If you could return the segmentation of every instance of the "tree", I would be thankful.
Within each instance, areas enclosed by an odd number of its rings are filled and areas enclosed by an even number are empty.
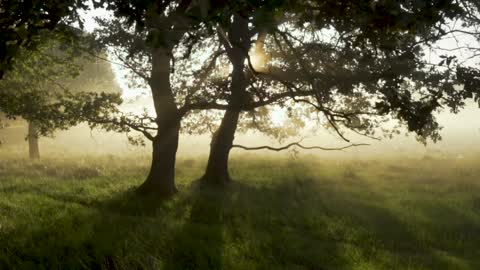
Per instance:
[[[328,125],[345,141],[350,142],[341,129],[347,129],[366,136],[372,136],[383,121],[397,120],[411,132],[415,132],[420,140],[431,139],[435,141],[440,139],[439,128],[433,113],[444,105],[456,110],[463,105],[463,99],[469,97],[475,89],[466,87],[462,90],[455,89],[455,84],[460,83],[467,85],[465,76],[429,65],[424,59],[423,48],[437,41],[447,33],[448,21],[465,15],[464,10],[456,1],[414,1],[410,2],[392,1],[373,2],[369,1],[297,1],[293,3],[286,1],[279,12],[287,14],[279,20],[260,7],[240,16],[244,20],[242,32],[233,26],[238,23],[238,13],[234,18],[223,43],[226,50],[243,50],[243,59],[248,56],[254,36],[263,43],[267,33],[270,38],[266,40],[272,58],[268,67],[263,70],[255,70],[251,61],[238,61],[233,55],[228,56],[233,67],[230,84],[224,91],[227,95],[228,108],[220,125],[212,140],[210,155],[204,179],[217,184],[228,182],[228,154],[233,145],[234,134],[241,111],[275,103],[287,106],[288,102],[302,103],[322,114]],[[268,14],[266,18],[274,18],[263,25],[258,23],[259,14]],[[240,147],[247,150],[266,149],[278,150],[271,147]],[[238,42],[238,33],[243,33],[242,42]],[[246,71],[254,76],[246,76]]]
[[[480,2],[472,0],[465,0],[460,2],[465,11],[465,15],[453,22],[451,27],[446,31],[447,37],[455,41],[455,46],[449,46],[445,47],[445,44],[435,44],[432,49],[438,51],[440,60],[438,64],[450,72],[456,74],[463,91],[457,91],[457,102],[461,105],[465,105],[462,100],[473,99],[480,107],[480,71],[479,67],[480,45]],[[452,106],[455,113],[462,106]]]
[[[205,174],[203,178],[208,181],[213,181],[217,183],[227,182],[228,172],[228,158],[230,149],[234,140],[234,136],[242,106],[246,96],[247,80],[245,73],[245,62],[248,57],[248,52],[251,44],[249,27],[248,26],[248,19],[244,18],[238,14],[234,14],[228,33],[228,39],[222,35],[220,37],[233,67],[231,75],[230,92],[230,96],[228,100],[230,107],[226,111],[219,128],[214,135],[212,140],[210,153]]]
[[[103,29],[97,32],[102,44],[113,47],[115,56],[130,70],[137,80],[132,79],[133,84],[139,79],[151,89],[156,117],[124,115],[117,113],[117,117],[91,120],[110,129],[120,127],[141,132],[148,139],[152,142],[152,164],[148,177],[138,190],[148,193],[153,192],[163,196],[168,196],[176,192],[175,181],[175,164],[181,120],[185,115],[193,109],[185,92],[181,90],[177,92],[179,85],[172,85],[172,70],[179,67],[176,63],[177,58],[190,58],[193,47],[205,36],[209,34],[204,22],[214,17],[220,6],[215,5],[205,6],[206,1],[192,1],[182,0],[178,1],[143,1],[132,3],[128,1],[109,1],[107,8],[114,11],[116,19],[109,21],[99,21]],[[179,98],[184,100],[184,106],[178,107]],[[174,57],[180,53],[185,57]]]
[[[78,0],[68,0],[64,1],[48,0],[19,1],[15,0],[2,0],[0,3],[0,79],[2,79],[4,72],[12,67],[14,58],[21,49],[33,49],[37,46],[40,35],[43,30],[58,30],[62,29],[65,33],[69,33],[70,28],[63,26],[76,22],[81,22],[77,13],[78,9],[87,9],[86,1]]]
[[[102,44],[113,47],[115,56],[132,72],[132,83],[147,84],[151,90],[156,114],[155,119],[146,115],[139,116],[118,114],[117,117],[91,120],[112,129],[118,126],[139,131],[153,143],[152,164],[148,178],[140,188],[141,192],[153,192],[166,196],[176,192],[174,176],[176,154],[182,121],[194,111],[216,109],[226,110],[228,106],[217,103],[212,97],[216,96],[215,89],[207,87],[203,89],[199,88],[208,77],[215,77],[215,60],[224,54],[224,50],[218,50],[215,30],[217,25],[228,19],[231,9],[237,9],[237,3],[225,1],[180,1],[154,2],[144,1],[130,5],[120,1],[111,1],[108,8],[114,11],[117,18],[113,20],[100,20],[101,29],[97,33]],[[214,52],[209,55],[211,65],[204,66],[197,58],[205,58],[206,48],[212,48]],[[250,4],[243,3],[238,7],[247,8]],[[156,132],[155,136],[149,132]]]
[[[192,112],[215,109],[226,110],[229,106],[217,102],[222,92],[217,93],[215,84],[204,87],[210,77],[215,79],[216,60],[224,54],[226,50],[216,47],[219,41],[216,37],[217,26],[228,23],[233,11],[242,9],[249,10],[251,3],[240,1],[236,2],[220,1],[169,1],[162,3],[156,3],[145,1],[129,5],[121,1],[112,1],[108,8],[114,11],[117,18],[110,21],[100,21],[101,29],[97,33],[102,44],[115,48],[114,54],[132,73],[132,83],[145,83],[150,87],[157,117],[153,118],[146,115],[138,116],[126,116],[119,113],[118,117],[99,119],[93,121],[113,129],[118,125],[139,131],[152,141],[153,154],[151,169],[146,181],[139,189],[144,192],[155,192],[165,196],[175,192],[174,174],[176,153],[182,120],[192,116]],[[210,55],[206,65],[200,64],[198,58],[205,58],[205,53]],[[204,132],[204,128],[194,124],[186,128],[194,127]],[[242,54],[241,58],[245,59],[243,48],[236,55]],[[214,52],[209,54],[209,48]],[[153,136],[150,132],[157,132]]]
[[[39,136],[51,136],[56,129],[65,129],[82,121],[83,107],[65,107],[64,101],[81,103],[90,98],[96,99],[98,97],[99,102],[95,107],[99,109],[110,98],[114,105],[119,103],[119,87],[114,84],[113,74],[108,63],[99,64],[91,58],[87,58],[85,53],[77,48],[61,42],[62,33],[44,31],[42,36],[43,42],[39,43],[34,50],[22,50],[17,56],[17,60],[11,70],[7,72],[5,77],[0,83],[1,92],[0,99],[0,109],[6,113],[11,118],[20,116],[28,122],[28,133],[27,138],[29,145],[30,159],[38,159],[40,155],[38,141]],[[94,96],[101,92],[108,94]],[[90,110],[89,114],[96,113]],[[73,108],[79,109],[75,112]]]

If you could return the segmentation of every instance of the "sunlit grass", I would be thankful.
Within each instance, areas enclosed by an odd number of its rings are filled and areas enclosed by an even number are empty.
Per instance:
[[[37,162],[13,157],[0,160],[0,269],[326,269],[480,269],[480,169],[477,159],[424,159],[357,160],[347,161],[314,159],[310,157],[296,159],[257,157],[233,157],[230,168],[236,181],[224,189],[202,188],[194,180],[200,176],[205,163],[203,159],[179,158],[177,174],[179,194],[167,201],[160,201],[153,197],[139,198],[134,191],[149,171],[148,156],[125,158],[111,157],[94,157],[46,158]]]

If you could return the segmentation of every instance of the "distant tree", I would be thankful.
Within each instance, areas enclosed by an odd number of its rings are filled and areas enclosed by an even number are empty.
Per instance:
[[[99,62],[77,47],[70,47],[71,44],[63,44],[57,33],[44,31],[41,44],[40,42],[34,50],[23,50],[18,54],[14,65],[0,82],[0,110],[7,113],[9,118],[21,117],[28,122],[28,133],[27,138],[29,145],[30,159],[38,159],[40,155],[38,140],[39,136],[51,136],[56,129],[66,129],[84,120],[82,117],[85,112],[83,107],[71,106],[72,102],[79,104],[97,99],[97,103],[94,108],[99,109],[111,100],[111,107],[120,102],[118,95],[120,91],[119,87],[115,83],[112,71],[109,64],[103,61]],[[88,109],[89,114],[98,113],[91,109]]]

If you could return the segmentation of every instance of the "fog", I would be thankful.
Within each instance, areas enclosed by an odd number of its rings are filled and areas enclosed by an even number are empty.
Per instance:
[[[383,138],[379,141],[352,134],[347,135],[354,143],[366,143],[370,146],[361,146],[341,151],[306,150],[296,149],[296,155],[312,155],[322,158],[330,157],[351,159],[372,158],[383,156],[413,156],[422,157],[426,155],[433,155],[439,157],[447,156],[461,158],[480,153],[480,119],[478,115],[478,107],[474,104],[470,104],[457,115],[446,112],[438,114],[438,120],[443,129],[441,130],[442,140],[436,143],[429,141],[426,146],[416,140],[414,134],[403,133],[392,138]],[[40,150],[43,155],[69,155],[73,154],[90,155],[150,155],[151,147],[146,140],[146,146],[136,146],[129,144],[126,135],[94,129],[90,129],[87,125],[80,125],[65,131],[57,131],[52,138],[44,137],[40,138]],[[303,139],[302,144],[306,146],[339,147],[348,144],[331,131],[320,127],[315,132],[305,131],[300,136],[287,139],[281,143],[257,132],[251,132],[236,135],[235,143],[247,146],[256,146],[265,145],[280,146]],[[25,139],[27,135],[27,127],[25,122],[21,120],[7,121],[7,127],[0,130],[0,139],[2,143],[0,151],[12,151],[20,155],[28,155],[28,145]],[[180,140],[178,156],[206,156],[208,153],[211,134],[195,135],[187,135],[183,134]],[[253,151],[234,149],[232,155],[255,154],[285,156],[290,156],[294,154],[292,149],[280,152],[274,152],[265,150]],[[135,107],[135,103],[130,101],[129,106]],[[143,104],[136,104],[141,108]]]

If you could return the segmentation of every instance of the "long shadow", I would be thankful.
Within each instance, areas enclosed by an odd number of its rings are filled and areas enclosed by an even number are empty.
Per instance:
[[[224,222],[224,210],[230,199],[231,191],[228,187],[220,190],[215,188],[202,186],[195,182],[190,186],[189,195],[181,204],[186,204],[189,208],[185,222],[175,230],[170,240],[167,245],[170,247],[170,252],[162,269],[172,270],[181,269],[214,269],[223,269],[223,264],[222,259],[224,239],[223,240]]]
[[[385,198],[380,194],[371,194],[372,201],[365,200],[364,195],[357,197],[329,187],[321,186],[315,181],[293,179],[281,181],[277,184],[267,186],[235,183],[228,194],[228,199],[223,201],[224,205],[223,214],[224,236],[230,240],[229,246],[243,247],[233,254],[241,254],[240,260],[250,260],[252,265],[256,265],[256,269],[353,269],[359,261],[385,267],[385,263],[375,257],[387,252],[392,260],[387,267],[409,267],[409,263],[413,261],[417,264],[432,269],[450,269],[452,265],[439,256],[433,248],[419,238],[406,221],[402,220],[381,202],[374,200]]]
[[[452,269],[451,265],[438,255],[430,244],[420,240],[416,232],[382,203],[384,196],[372,193],[370,202],[360,193],[350,194],[346,191],[337,189],[332,182],[298,179],[280,179],[272,184],[264,184],[244,179],[238,179],[223,189],[207,188],[192,184],[177,197],[166,202],[153,197],[140,197],[132,190],[117,193],[104,200],[93,200],[74,194],[63,194],[36,187],[30,189],[58,203],[58,211],[64,211],[68,214],[39,217],[41,222],[21,224],[14,230],[4,233],[0,230],[0,269],[168,269],[274,269],[345,270],[355,268],[360,260],[385,269],[407,268],[412,261],[418,266],[428,269]],[[376,255],[388,253],[396,262],[376,262]],[[478,232],[473,226],[469,229],[472,234]],[[447,216],[463,217],[451,213]],[[358,188],[368,191],[367,186]]]
[[[8,258],[0,255],[0,269],[18,268],[23,269],[139,269],[222,269],[223,221],[223,210],[229,199],[229,190],[202,188],[193,183],[180,197],[169,200],[162,200],[152,196],[141,196],[133,189],[118,193],[105,200],[93,199],[80,194],[55,192],[38,186],[18,187],[2,191],[20,194],[35,194],[51,199],[61,209],[62,205],[73,208],[61,218],[52,216],[51,220],[42,219],[34,224],[18,224],[14,230],[4,233],[0,231],[0,253],[13,255]]]
[[[159,214],[168,202],[152,197],[140,197],[133,189],[112,195],[109,199],[101,201],[89,201],[81,196],[51,192],[41,188],[32,187],[29,191],[52,199],[57,207],[56,211],[66,213],[62,214],[54,213],[50,216],[42,216],[46,213],[39,213],[35,222],[23,224],[16,224],[15,228],[7,232],[0,231],[0,269],[106,269],[110,270],[123,269],[148,269],[148,262],[153,255],[146,252],[132,256],[128,241],[147,238],[139,236],[146,220],[160,228],[166,222],[158,217],[163,216]]]
[[[478,211],[469,212],[467,208],[466,211],[460,211],[460,209],[446,203],[428,203],[418,207],[419,212],[423,214],[428,222],[425,223],[423,230],[428,231],[430,236],[427,240],[429,246],[437,251],[437,260],[444,261],[452,258],[466,260],[471,269],[480,269],[480,260],[478,260],[478,254],[480,239],[480,216]],[[441,256],[441,254],[446,254],[449,256]]]

